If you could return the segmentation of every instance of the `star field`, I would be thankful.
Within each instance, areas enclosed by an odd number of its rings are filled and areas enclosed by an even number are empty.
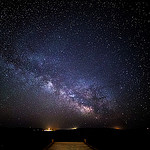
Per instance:
[[[81,1],[51,0],[39,1],[41,0],[31,1],[12,0],[1,2],[1,37],[0,64],[0,126],[21,126],[46,127],[50,126],[56,128],[81,127],[112,127],[118,125],[128,128],[135,127],[147,126],[150,114],[149,105],[149,96],[148,96],[150,84],[149,75],[149,30],[150,18],[149,3],[145,2],[125,2],[121,1],[107,2],[102,2],[98,0]]]

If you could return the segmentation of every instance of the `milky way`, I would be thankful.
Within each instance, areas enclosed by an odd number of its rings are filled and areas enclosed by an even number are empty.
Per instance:
[[[21,126],[46,127],[50,126],[56,128],[79,127],[112,127],[117,125],[125,127],[135,127],[146,125],[150,114],[148,103],[149,99],[148,94],[150,84],[148,71],[149,67],[149,32],[148,28],[150,21],[148,18],[150,14],[148,3],[144,2],[128,3],[120,1],[116,2],[86,1],[67,1],[63,0],[47,1],[12,1],[2,2],[1,19],[1,38],[2,44],[0,54],[0,118],[1,116],[0,126]]]

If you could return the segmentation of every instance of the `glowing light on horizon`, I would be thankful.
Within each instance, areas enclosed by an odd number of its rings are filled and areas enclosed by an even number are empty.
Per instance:
[[[43,130],[45,131],[55,131],[53,129],[49,128],[47,129]]]
[[[76,128],[78,127],[74,127],[70,129],[75,130],[78,129]]]
[[[114,126],[116,127],[113,127],[113,129],[119,130],[123,129],[122,128],[118,126]]]

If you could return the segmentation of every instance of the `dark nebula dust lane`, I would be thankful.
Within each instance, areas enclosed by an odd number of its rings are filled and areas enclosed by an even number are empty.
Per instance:
[[[150,11],[148,2],[123,2],[122,0],[113,2],[104,2],[91,0],[87,1],[46,0],[28,1],[15,0],[5,1],[1,1],[1,30],[0,69],[0,126],[45,127],[61,128],[80,127],[107,127],[120,126],[124,128],[131,128],[148,126],[150,113],[149,104],[149,97],[148,95],[150,86],[149,73],[149,51],[150,47],[149,38]]]

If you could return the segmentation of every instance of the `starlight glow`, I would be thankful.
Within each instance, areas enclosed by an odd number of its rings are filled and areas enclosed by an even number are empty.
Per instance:
[[[148,57],[149,49],[149,23],[147,17],[150,14],[147,7],[150,6],[145,2],[138,2],[132,3],[120,1],[118,2],[106,2],[89,0],[83,1],[48,0],[31,2],[27,0],[21,2],[9,0],[2,2],[2,12],[1,16],[3,24],[1,28],[1,39],[2,43],[0,53],[0,117],[1,119],[0,126],[32,126],[45,128],[49,124],[56,128],[70,128],[75,126],[82,127],[111,127],[115,124],[120,124],[127,127],[138,126],[147,124],[150,113],[148,105],[149,101],[148,96],[148,90],[150,85],[149,76]]]

